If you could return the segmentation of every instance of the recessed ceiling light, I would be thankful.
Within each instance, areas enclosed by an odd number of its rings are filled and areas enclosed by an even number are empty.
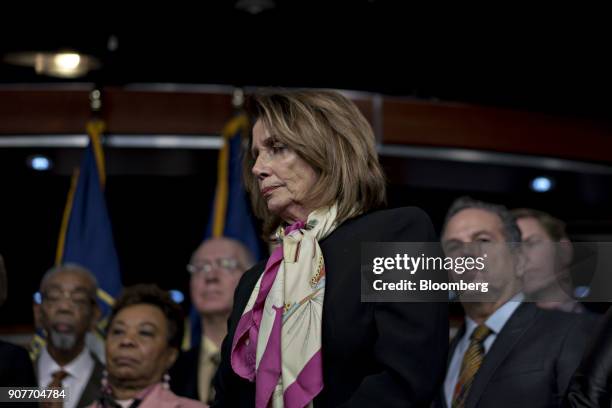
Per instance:
[[[530,186],[533,191],[542,193],[550,191],[553,187],[554,184],[552,179],[548,177],[542,176],[534,178],[531,182]]]
[[[49,170],[52,166],[52,161],[47,157],[43,155],[35,155],[28,157],[27,162],[28,166],[34,170],[39,171],[45,171]]]

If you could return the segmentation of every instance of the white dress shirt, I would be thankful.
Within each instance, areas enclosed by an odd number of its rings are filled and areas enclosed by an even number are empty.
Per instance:
[[[465,331],[463,336],[457,344],[453,353],[448,369],[444,384],[444,391],[447,407],[451,408],[454,391],[460,372],[463,357],[469,345],[472,333],[479,324],[467,316],[465,318]],[[519,293],[495,311],[484,323],[492,332],[484,341],[484,349],[485,355],[489,351],[503,327],[524,299],[523,293]]]
[[[42,351],[37,363],[38,375],[38,381],[39,387],[47,387],[52,380],[53,373],[62,369],[69,374],[62,380],[62,386],[66,391],[67,397],[64,401],[63,408],[75,408],[78,403],[85,388],[92,374],[95,364],[88,348],[84,347],[83,351],[72,361],[63,368],[55,362],[45,347]]]

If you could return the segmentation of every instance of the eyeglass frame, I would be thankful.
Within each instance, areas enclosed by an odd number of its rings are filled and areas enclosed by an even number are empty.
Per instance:
[[[53,306],[64,300],[69,300],[72,305],[79,306],[84,306],[90,304],[94,305],[96,302],[96,297],[88,293],[88,291],[82,289],[78,289],[75,291],[64,290],[56,288],[53,288],[40,292],[41,298],[41,304],[46,303]],[[74,296],[79,294],[82,294],[87,298],[74,300]],[[49,292],[57,293],[62,295],[55,298],[49,296]]]
[[[240,261],[235,258],[217,258],[212,261],[206,261],[201,264],[203,265],[197,265],[190,263],[186,265],[186,269],[192,277],[198,275],[202,274],[206,275],[210,273],[214,268],[224,271],[228,274],[231,274],[242,269],[244,269]],[[235,265],[233,266],[225,266],[220,263],[229,261]]]

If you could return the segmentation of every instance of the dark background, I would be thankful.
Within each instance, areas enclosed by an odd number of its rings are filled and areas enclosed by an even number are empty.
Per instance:
[[[612,81],[607,53],[609,36],[594,11],[586,17],[585,10],[567,10],[565,15],[521,13],[511,22],[502,22],[497,14],[484,17],[476,27],[471,21],[438,14],[424,22],[420,11],[381,1],[354,1],[349,3],[276,1],[277,8],[254,15],[234,9],[234,2],[208,4],[196,12],[171,7],[150,20],[144,13],[123,23],[92,13],[72,18],[70,27],[17,14],[18,27],[3,29],[0,53],[28,50],[53,50],[66,47],[93,54],[102,60],[104,68],[77,81],[118,86],[140,83],[217,84],[243,86],[327,87],[412,97],[418,100],[458,102],[611,122]],[[186,292],[188,276],[184,266],[205,232],[216,175],[216,150],[108,149],[107,154],[107,201],[121,263],[124,285],[145,281]],[[612,240],[612,171],[604,174],[575,171],[550,171],[514,165],[463,163],[429,159],[402,159],[381,157],[390,181],[389,206],[416,205],[428,211],[438,231],[451,200],[465,194],[514,207],[533,207],[547,211],[567,221],[569,232],[575,240]],[[59,170],[39,174],[26,166],[27,156],[41,152],[69,167],[79,163],[80,149],[0,149],[0,252],[5,256],[9,281],[9,301],[0,311],[0,324],[3,328],[28,327],[32,322],[30,303],[41,276],[53,263],[61,217],[69,184],[69,175]],[[0,64],[0,87],[52,84],[59,87],[75,82],[36,75],[32,69]],[[550,193],[534,193],[528,187],[532,178],[541,175],[553,176],[556,186]],[[109,37],[117,38],[117,50],[108,50]],[[587,22],[587,29],[577,28],[579,22]]]

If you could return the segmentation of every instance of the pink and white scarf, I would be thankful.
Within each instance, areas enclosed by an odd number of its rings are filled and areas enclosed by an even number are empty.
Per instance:
[[[240,376],[256,384],[256,408],[295,408],[312,407],[312,401],[323,389],[322,340],[322,319],[325,288],[325,269],[323,255],[318,241],[329,235],[336,227],[337,206],[318,209],[311,213],[306,221],[299,221],[278,232],[282,242],[273,252],[268,261],[264,272],[255,286],[237,327],[232,344],[231,363],[233,370]]]

